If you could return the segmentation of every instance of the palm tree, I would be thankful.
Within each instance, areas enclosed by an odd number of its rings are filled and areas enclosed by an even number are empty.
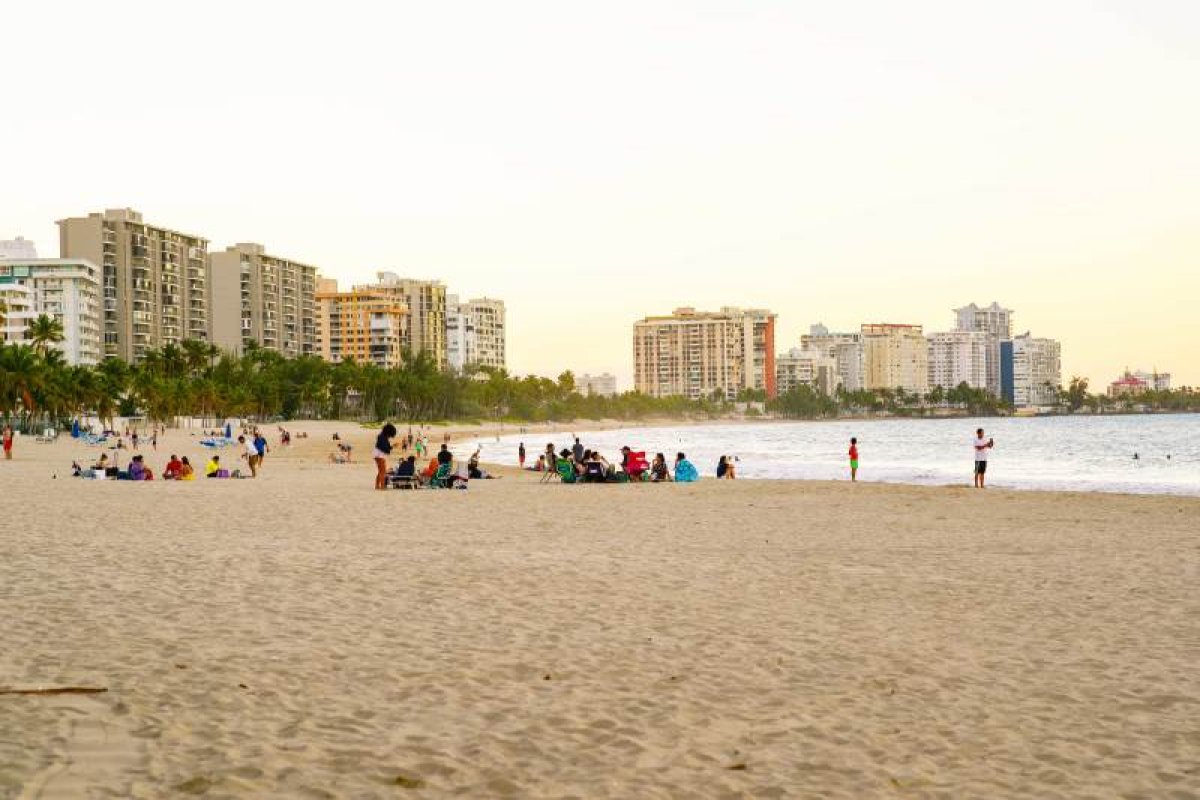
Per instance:
[[[58,319],[42,314],[30,323],[29,330],[29,339],[38,355],[45,355],[51,344],[56,344],[64,340],[62,323]]]

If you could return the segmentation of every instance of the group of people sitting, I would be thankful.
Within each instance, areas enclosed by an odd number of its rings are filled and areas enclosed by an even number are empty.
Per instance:
[[[139,454],[132,457],[126,469],[122,470],[110,464],[107,454],[102,453],[97,461],[91,467],[83,467],[77,462],[72,461],[71,470],[73,477],[93,479],[110,479],[140,481],[154,480],[155,476],[151,468],[145,465],[143,456]],[[191,481],[196,479],[196,473],[187,456],[178,457],[173,453],[161,474],[161,480]],[[219,456],[213,455],[205,466],[204,474],[206,478],[226,478],[241,477],[238,470],[231,472],[221,466]]]
[[[543,483],[556,476],[564,483],[584,482],[590,483],[663,482],[694,482],[700,475],[682,451],[676,454],[673,469],[669,467],[663,452],[656,453],[652,461],[647,461],[645,451],[633,451],[629,446],[622,447],[620,464],[611,463],[598,451],[585,448],[576,436],[573,448],[565,448],[556,453],[552,443],[547,445],[545,453],[539,457],[538,463],[532,470],[546,472]]]
[[[478,448],[466,463],[456,462],[447,442],[443,443],[439,451],[423,470],[418,470],[417,455],[407,455],[401,458],[394,469],[387,469],[387,460],[393,449],[397,431],[393,424],[387,422],[377,436],[372,456],[377,466],[375,489],[386,489],[392,487],[416,488],[421,487],[465,489],[470,479],[492,479],[498,477],[483,470],[479,462],[480,452]],[[401,445],[406,451],[413,442],[410,433],[401,441]]]

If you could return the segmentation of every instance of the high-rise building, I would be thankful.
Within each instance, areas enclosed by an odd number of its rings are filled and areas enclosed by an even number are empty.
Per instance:
[[[997,344],[994,336],[986,331],[956,330],[952,331],[932,333],[927,336],[928,346],[928,371],[930,387],[939,386],[947,390],[965,383],[971,388],[988,389],[988,369],[992,359],[992,350]]]
[[[909,393],[924,395],[928,390],[928,349],[921,325],[897,324],[862,324],[861,329],[863,353],[864,388],[869,390],[892,389],[900,388]]]
[[[446,326],[447,361],[449,368],[457,372],[462,372],[467,365],[474,365],[478,358],[475,319],[464,305],[458,303],[457,295],[447,295]]]
[[[857,391],[863,389],[863,355],[860,333],[830,333],[824,325],[818,323],[810,327],[810,333],[801,336],[800,349],[806,351],[817,351],[836,361],[838,374],[838,383],[847,391]]]
[[[615,376],[609,373],[603,373],[598,375],[582,374],[575,379],[576,392],[586,396],[596,396],[611,397],[617,393]]]
[[[386,295],[404,304],[408,311],[408,318],[404,346],[413,356],[423,353],[428,355],[440,370],[447,368],[446,315],[446,288],[440,281],[403,278],[392,272],[378,272],[376,284],[356,286],[354,290]]]
[[[4,299],[9,307],[3,327],[3,339],[20,342],[26,338],[22,332],[35,317],[45,314],[61,324],[63,340],[52,346],[62,352],[66,363],[73,365],[94,365],[101,359],[100,268],[84,259],[11,259],[0,260],[0,299]]]
[[[634,324],[634,373],[636,390],[655,397],[680,395],[695,399],[719,394],[733,400],[742,389],[763,390],[769,398],[776,395],[776,378],[774,344],[775,315],[767,310],[724,307],[718,312],[698,312],[693,307],[677,308],[671,316],[648,317]]]
[[[792,349],[776,357],[777,391],[782,394],[799,385],[807,385],[825,395],[834,395],[841,384],[841,379],[836,358],[831,356],[824,350],[801,348]]]
[[[0,344],[14,344],[26,342],[30,322],[37,317],[34,304],[33,289],[12,281],[0,281]]]
[[[22,259],[26,260],[38,258],[34,242],[27,240],[18,235],[14,240],[0,240],[0,260],[11,259]]]
[[[264,349],[276,351],[288,357],[313,354],[315,350],[316,329],[315,310],[315,267],[288,259],[266,254],[263,244],[240,243],[208,255],[212,293],[212,342],[223,349],[240,354],[248,344],[253,343]]]
[[[1003,392],[1001,377],[1001,360],[1000,343],[1012,339],[1012,310],[1001,307],[996,301],[989,306],[980,307],[973,303],[954,310],[957,318],[956,330],[987,333],[991,338],[986,357],[986,369],[987,381],[984,387],[997,396],[1001,396]]]
[[[492,367],[502,369],[506,368],[505,306],[503,301],[487,298],[478,298],[459,303],[457,295],[446,295],[446,330],[445,335],[448,367],[460,371],[469,366]]]
[[[1027,333],[1012,339],[1013,365],[1013,402],[1016,407],[1057,406],[1061,385],[1061,347],[1059,341],[1043,338],[1035,338]]]
[[[128,361],[138,361],[147,350],[189,339],[209,340],[209,289],[206,238],[144,223],[141,213],[130,209],[112,209],[59,221],[61,257],[69,259],[85,259],[101,267],[104,318],[103,337],[104,357],[119,357]]]
[[[405,331],[408,314],[406,306],[396,295],[356,288],[346,292],[337,292],[336,281],[321,278],[317,282],[321,288],[315,293],[318,354],[324,359],[333,363],[351,359],[358,363],[370,363],[386,368],[400,366],[403,362]]]

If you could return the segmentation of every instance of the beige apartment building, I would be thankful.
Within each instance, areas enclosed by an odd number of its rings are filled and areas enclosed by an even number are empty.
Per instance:
[[[111,209],[81,217],[59,220],[60,252],[63,259],[84,259],[101,267],[103,302],[103,355],[136,362],[149,350],[188,339],[209,340],[210,293],[206,238],[145,223],[140,212],[130,209]]]
[[[404,344],[406,337],[408,310],[404,303],[394,294],[356,288],[346,292],[338,292],[335,279],[316,279],[317,288],[315,293],[316,317],[316,351],[324,360],[335,363],[350,359],[358,363],[371,363],[384,368],[398,367],[403,363]]]
[[[314,354],[316,349],[315,267],[288,259],[267,254],[263,245],[254,243],[240,243],[209,255],[212,302],[212,341],[224,350],[240,354],[249,343],[291,357]]]
[[[774,335],[775,315],[766,310],[725,307],[718,312],[698,312],[693,307],[678,308],[669,316],[648,317],[634,324],[634,379],[636,391],[655,397],[683,395],[693,400],[719,393],[727,399],[734,399],[742,389],[761,389],[771,398],[776,395],[776,379]]]
[[[893,324],[863,324],[860,330],[863,354],[864,389],[872,390],[901,388],[906,392],[924,395],[929,389],[928,346],[921,325]]]
[[[447,314],[447,298],[445,286],[439,281],[402,278],[391,272],[378,272],[376,283],[354,287],[354,291],[381,294],[404,305],[408,313],[404,344],[404,348],[414,355],[425,353],[433,360],[439,370],[447,369],[447,345],[446,336]]]

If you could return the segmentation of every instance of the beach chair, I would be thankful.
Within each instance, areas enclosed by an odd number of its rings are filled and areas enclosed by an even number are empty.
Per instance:
[[[42,433],[35,437],[35,442],[40,443],[52,443],[56,441],[58,434],[57,430],[54,428],[45,428]]]
[[[387,478],[387,484],[389,488],[414,490],[422,488],[418,476],[414,475],[401,476],[392,473],[388,473]]]
[[[577,479],[573,463],[567,459],[560,458],[556,460],[556,472],[561,482],[565,484],[571,484],[576,483]]]
[[[430,480],[429,485],[432,488],[450,488],[451,483],[450,478],[451,467],[450,463],[440,464],[436,472]]]

